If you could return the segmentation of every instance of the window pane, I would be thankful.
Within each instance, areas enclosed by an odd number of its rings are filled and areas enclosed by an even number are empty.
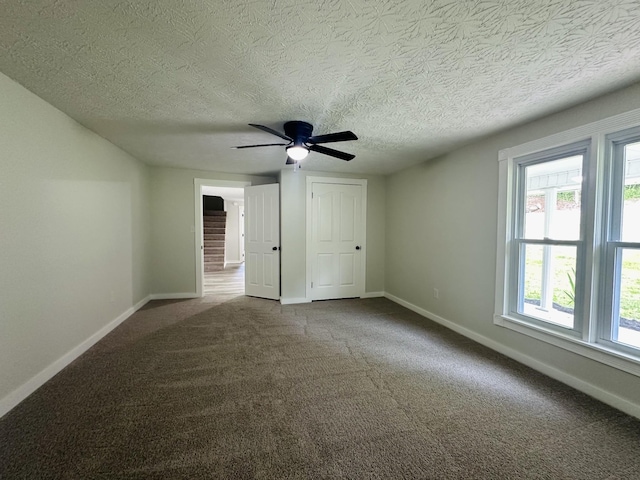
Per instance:
[[[640,249],[620,248],[618,251],[621,256],[620,278],[618,278],[618,283],[620,287],[616,293],[618,296],[616,303],[619,307],[615,313],[616,321],[614,321],[613,333],[612,338],[621,343],[640,348]]]
[[[622,241],[631,242],[640,242],[640,142],[625,145],[624,153],[625,161],[625,177],[624,196],[622,214]]]
[[[524,287],[520,292],[518,313],[533,317],[547,322],[570,328],[574,327],[575,276],[577,250],[575,246],[524,245],[524,267],[520,277],[524,280]]]
[[[524,238],[531,239],[538,239],[549,238],[561,240],[578,240],[580,236],[580,220],[582,169],[583,155],[577,155],[560,159],[524,167],[526,191]]]

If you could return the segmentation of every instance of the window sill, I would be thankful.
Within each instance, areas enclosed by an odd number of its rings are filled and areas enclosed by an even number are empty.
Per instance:
[[[496,314],[494,317],[494,324],[517,332],[599,362],[636,376],[640,377],[640,357],[632,356],[606,347],[600,344],[594,344],[538,326],[532,325],[524,321],[506,315]]]

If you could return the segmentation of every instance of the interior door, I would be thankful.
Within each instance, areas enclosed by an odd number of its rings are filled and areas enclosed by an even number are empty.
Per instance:
[[[361,185],[312,183],[312,215],[310,251],[311,259],[311,300],[360,297],[364,294],[363,255],[364,228]]]
[[[244,187],[245,203],[245,295],[271,299],[280,299],[280,285],[279,190],[279,184]]]

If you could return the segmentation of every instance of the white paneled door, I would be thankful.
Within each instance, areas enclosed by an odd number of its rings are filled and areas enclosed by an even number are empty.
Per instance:
[[[310,257],[311,275],[311,300],[359,297],[364,294],[364,276],[363,272],[364,252],[364,226],[362,185],[319,183],[312,183],[312,192]]]
[[[245,204],[245,290],[246,295],[276,300],[280,298],[280,262],[279,209],[279,184],[271,184],[244,188]]]

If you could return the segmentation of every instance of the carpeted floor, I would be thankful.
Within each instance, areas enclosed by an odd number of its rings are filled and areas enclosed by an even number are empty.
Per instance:
[[[152,302],[0,420],[0,479],[135,479],[267,478],[512,479],[640,479],[640,422],[408,311],[385,299],[345,300],[286,306],[267,300],[239,296],[221,303],[209,297],[194,300]]]

